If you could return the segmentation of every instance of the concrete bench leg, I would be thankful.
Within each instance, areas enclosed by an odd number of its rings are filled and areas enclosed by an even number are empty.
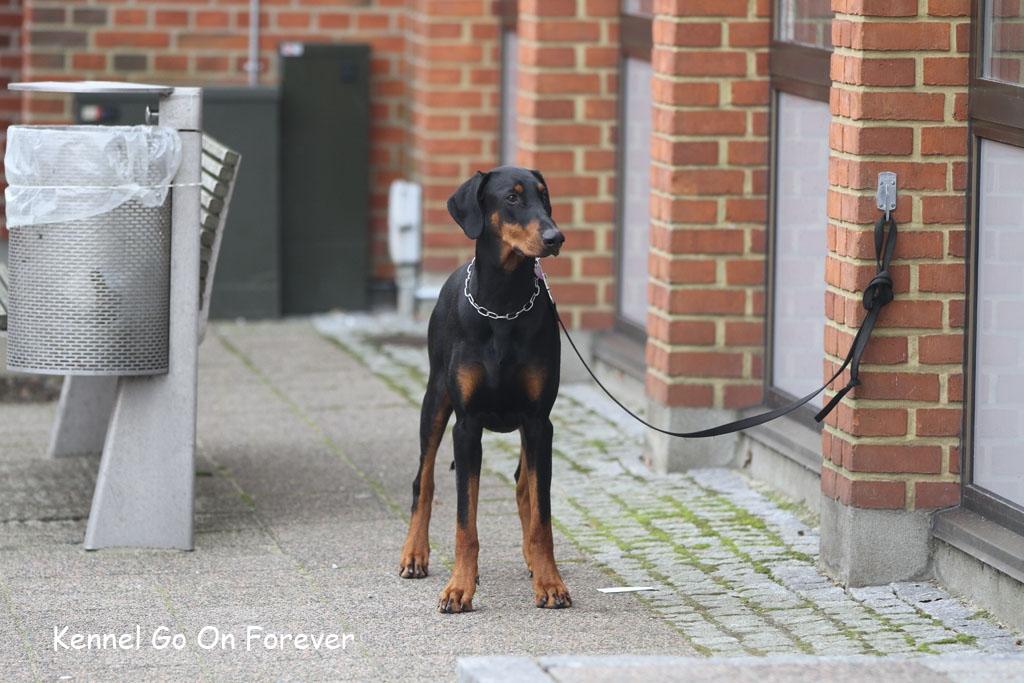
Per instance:
[[[182,163],[174,182],[172,206],[169,373],[158,377],[121,377],[105,443],[84,542],[87,550],[118,546],[193,549],[194,459],[195,454],[199,283],[199,258],[200,100],[199,88],[178,88],[160,104],[160,124],[179,129],[182,141]]]
[[[58,406],[57,417],[51,432],[48,455],[53,458],[76,456],[99,455],[102,451],[117,392],[117,377],[68,376],[64,379]]]

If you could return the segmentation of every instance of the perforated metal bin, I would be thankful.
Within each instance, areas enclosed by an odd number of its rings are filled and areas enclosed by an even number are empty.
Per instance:
[[[7,152],[10,288],[7,365],[10,370],[45,374],[134,376],[166,373],[168,365],[171,221],[169,183],[180,162],[180,146],[176,132],[154,127],[124,127],[120,138],[116,129],[89,126],[43,127],[11,127]]]

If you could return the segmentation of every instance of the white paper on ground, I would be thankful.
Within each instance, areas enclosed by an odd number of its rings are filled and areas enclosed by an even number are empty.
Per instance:
[[[629,592],[652,591],[656,590],[656,587],[644,586],[621,586],[617,587],[599,588],[598,591],[604,593],[622,593]]]

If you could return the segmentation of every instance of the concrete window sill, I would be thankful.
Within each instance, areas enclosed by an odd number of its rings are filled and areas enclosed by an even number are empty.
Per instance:
[[[820,476],[821,464],[821,432],[804,424],[798,420],[785,416],[776,420],[745,430],[744,433],[750,438],[783,455],[815,475]],[[764,406],[744,411],[743,417],[759,414],[764,411]]]
[[[933,533],[934,537],[1011,577],[1019,582],[1024,583],[1024,537],[969,510],[960,507],[938,512],[933,519]]]
[[[611,331],[595,336],[593,351],[594,358],[600,362],[609,366],[642,383],[645,381],[646,368],[644,343],[623,333],[616,331]]]

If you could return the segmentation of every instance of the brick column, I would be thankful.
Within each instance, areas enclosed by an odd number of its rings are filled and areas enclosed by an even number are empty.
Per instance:
[[[873,195],[878,171],[890,170],[898,173],[900,237],[892,270],[897,300],[884,310],[866,354],[859,386],[831,413],[823,435],[822,506],[822,563],[836,578],[851,585],[883,583],[917,576],[927,571],[929,511],[959,501],[959,429],[961,424],[966,160],[969,2],[900,0],[876,4],[855,0],[834,0],[832,109],[826,315],[826,351],[832,373],[864,315],[860,295],[874,273],[872,224],[878,214]]]
[[[499,17],[494,13],[491,0],[462,0],[458,2],[440,2],[436,0],[410,0],[406,26],[408,43],[411,120],[410,131],[412,177],[422,183],[424,191],[424,271],[445,275],[472,256],[473,245],[447,215],[446,202],[454,189],[477,170],[488,170],[497,164],[500,96],[499,86],[500,70]]]
[[[568,238],[561,257],[544,261],[560,311],[568,325],[587,328],[607,328],[612,322],[615,289],[613,275],[618,79],[618,26],[619,4],[617,0],[519,0],[518,164],[543,171],[550,188],[555,218]]]
[[[6,84],[20,79],[22,66],[21,47],[22,5],[21,0],[3,0],[0,4],[0,80],[4,87],[0,92],[0,131],[6,132],[7,127],[19,121],[21,104],[19,95],[6,89]],[[0,240],[6,239],[5,219],[2,212],[3,201],[2,192],[7,183],[0,182]],[[0,144],[0,159],[5,152],[5,145]]]
[[[770,3],[764,0],[656,0],[654,25],[651,235],[647,364],[647,390],[652,421],[679,430],[694,429],[735,417],[736,409],[760,403],[762,396],[763,333],[768,111],[767,47],[770,39]],[[657,469],[729,464],[735,455],[733,436],[692,442],[652,434],[648,451]]]

